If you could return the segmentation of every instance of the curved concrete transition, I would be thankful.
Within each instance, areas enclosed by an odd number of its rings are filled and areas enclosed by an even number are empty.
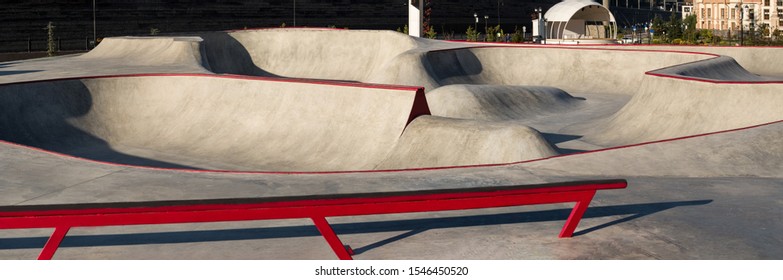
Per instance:
[[[391,31],[376,31],[293,28],[210,32],[178,37],[108,37],[93,51],[81,55],[0,63],[0,203],[7,205],[254,197],[413,190],[522,184],[614,177],[627,178],[629,189],[597,196],[573,240],[550,238],[547,224],[558,223],[564,212],[544,206],[506,210],[488,210],[472,214],[405,214],[400,222],[347,217],[337,231],[354,232],[348,238],[360,258],[510,259],[527,258],[699,258],[783,258],[782,223],[768,222],[779,220],[783,187],[783,71],[767,64],[783,59],[783,49],[656,46],[553,46],[451,42],[415,38]],[[201,233],[205,240],[152,235],[145,241],[107,241],[93,250],[63,247],[57,255],[66,258],[331,258],[331,252],[296,221],[289,221],[261,233],[241,231],[255,225],[244,224],[230,230],[215,226]],[[24,258],[37,252],[34,245],[0,246],[0,258]],[[201,243],[176,255],[149,249],[163,243]],[[0,232],[1,244],[12,244],[17,237]],[[120,240],[132,240],[133,229],[121,230]],[[383,234],[391,231],[411,232],[399,238]],[[188,237],[193,228],[172,226]],[[455,249],[450,244],[462,244],[469,249]],[[108,234],[98,228],[86,233]],[[215,241],[228,248],[216,250]]]

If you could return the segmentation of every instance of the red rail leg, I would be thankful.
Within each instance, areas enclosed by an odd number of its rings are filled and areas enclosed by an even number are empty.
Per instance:
[[[70,228],[71,227],[64,226],[60,227],[56,227],[54,231],[48,240],[43,249],[39,255],[38,260],[51,260],[53,256],[59,247],[60,244],[66,235]]]
[[[582,217],[589,205],[596,192],[597,191],[593,190],[585,193],[583,198],[581,200],[577,201],[560,233],[559,238],[563,238],[572,237],[574,232],[580,221]]]
[[[351,254],[350,250],[346,247],[338,237],[329,224],[325,217],[311,217],[311,218],[320,232],[332,249],[339,259],[344,260],[352,260]]]

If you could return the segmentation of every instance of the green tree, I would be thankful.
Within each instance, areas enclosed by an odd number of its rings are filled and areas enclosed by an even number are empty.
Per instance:
[[[683,38],[683,23],[682,19],[673,12],[672,13],[669,20],[665,25],[665,30],[668,38]]]
[[[515,32],[513,33],[511,37],[511,41],[515,43],[520,43],[524,41],[524,34],[522,34],[522,30],[517,27],[519,26],[515,26]]]
[[[435,39],[437,35],[437,32],[436,32],[434,27],[430,26],[425,32],[426,37],[430,39]]]
[[[690,14],[692,15],[687,16],[683,21],[685,28],[683,36],[679,38],[686,40],[689,44],[694,44],[697,39],[697,32],[696,25],[697,19],[695,14]]]
[[[503,31],[499,25],[493,27],[492,26],[488,27],[486,31],[487,32],[486,41],[489,42],[500,42],[503,40],[503,36],[505,35]]]
[[[47,55],[51,57],[55,55],[56,51],[56,45],[54,35],[54,30],[56,26],[55,27],[51,21],[47,24],[46,28],[48,36],[47,45]]]
[[[397,28],[397,32],[402,32],[400,33],[408,34],[409,32],[408,33],[408,28],[407,24],[402,28]]]
[[[470,25],[467,29],[466,33],[467,41],[471,41],[474,42],[478,40],[478,34],[476,30],[471,26]]]
[[[157,28],[151,27],[150,30],[150,35],[154,36],[159,34],[160,32],[161,31]]]
[[[658,36],[659,40],[661,40],[661,42],[669,42],[663,36],[664,31],[665,33],[665,23],[661,17],[659,16],[661,15],[656,14],[652,22],[652,29],[655,31],[654,36]]]

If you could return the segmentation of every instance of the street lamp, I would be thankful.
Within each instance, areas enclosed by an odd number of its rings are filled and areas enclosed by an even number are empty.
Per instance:
[[[502,25],[501,24],[500,9],[501,4],[505,4],[501,1],[503,0],[498,0],[497,3],[497,18],[498,26]]]
[[[738,4],[735,4],[735,8],[739,9],[740,11],[740,25],[741,29],[740,36],[740,46],[743,46],[744,44],[744,9],[747,9],[748,9],[748,5],[744,5],[744,8],[743,10],[742,3]]]
[[[296,25],[296,0],[293,0],[293,27],[297,26]]]
[[[488,26],[488,22],[489,16],[487,15],[484,16],[485,22],[485,40],[483,41],[486,41],[487,37],[487,36],[489,33]]]
[[[93,0],[93,47],[97,44],[97,40],[96,29],[97,31],[96,24],[96,5],[95,0]]]
[[[474,30],[478,31],[477,30],[477,25],[479,21],[479,20],[478,16],[476,12],[474,12],[474,17],[475,19]]]

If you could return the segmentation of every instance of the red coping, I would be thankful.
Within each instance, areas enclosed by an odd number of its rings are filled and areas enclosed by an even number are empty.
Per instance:
[[[51,259],[70,228],[82,227],[214,222],[311,218],[339,259],[352,259],[350,249],[342,243],[325,219],[329,217],[389,214],[477,209],[528,205],[576,202],[559,235],[560,238],[571,237],[594,195],[598,190],[627,188],[627,181],[620,179],[588,181],[478,188],[332,195],[266,198],[162,201],[111,203],[11,206],[0,207],[0,229],[56,228],[38,258]]]

